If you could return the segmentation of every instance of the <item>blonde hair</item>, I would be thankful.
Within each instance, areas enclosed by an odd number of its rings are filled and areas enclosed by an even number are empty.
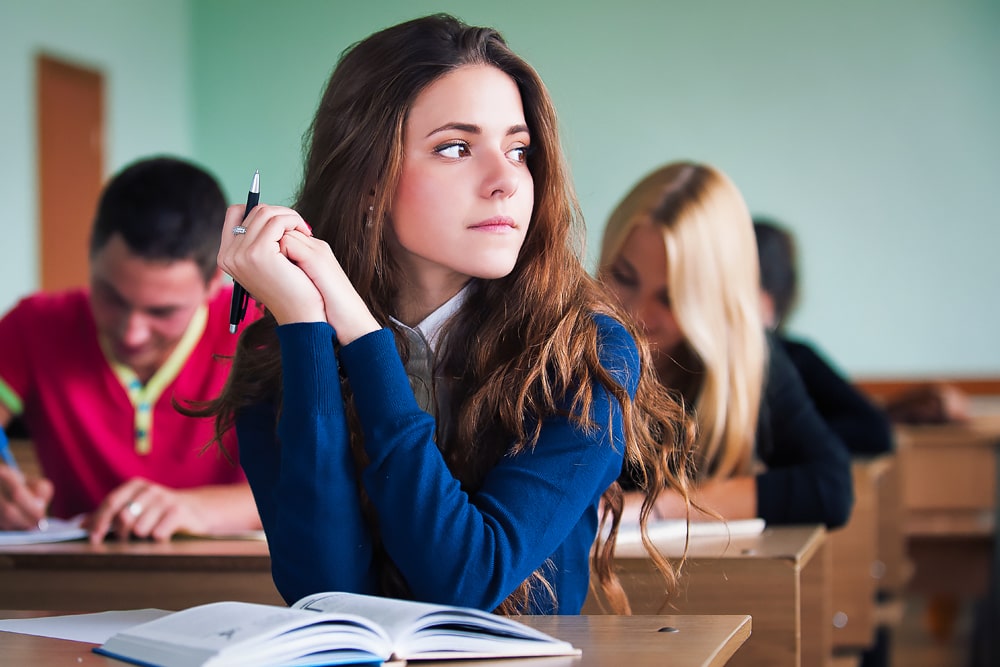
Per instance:
[[[673,370],[660,379],[670,388],[679,389],[695,411],[698,430],[695,455],[699,477],[723,478],[751,472],[754,439],[765,378],[767,346],[759,305],[759,268],[752,219],[741,193],[724,173],[708,165],[680,161],[659,168],[641,180],[614,209],[604,233],[600,263],[601,272],[613,264],[632,229],[641,224],[651,224],[662,229],[666,253],[667,282],[672,311],[685,340],[684,349],[674,356]]]

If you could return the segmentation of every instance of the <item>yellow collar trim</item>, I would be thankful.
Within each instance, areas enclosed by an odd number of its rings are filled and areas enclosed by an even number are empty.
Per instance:
[[[101,348],[112,370],[127,393],[135,411],[134,422],[135,451],[142,456],[151,452],[152,444],[151,440],[153,407],[159,399],[163,391],[178,375],[205,331],[208,317],[208,306],[203,304],[195,313],[187,329],[168,358],[144,386],[134,371],[113,358],[106,340],[102,337],[100,341]]]

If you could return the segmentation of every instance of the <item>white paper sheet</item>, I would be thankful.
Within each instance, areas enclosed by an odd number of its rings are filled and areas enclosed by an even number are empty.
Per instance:
[[[688,525],[684,519],[651,521],[646,529],[651,540],[657,544],[672,540],[683,541],[689,533],[691,538],[702,537],[719,537],[728,539],[734,537],[760,534],[765,529],[765,521],[759,518],[742,520],[720,521],[693,521]],[[641,544],[641,537],[638,524],[620,526],[617,545]]]
[[[173,612],[157,609],[138,609],[140,610],[116,611],[22,619],[12,619],[0,620],[0,631],[99,644],[103,643],[116,633],[142,623],[160,618]]]
[[[68,520],[53,518],[45,519],[44,528],[21,531],[0,531],[0,546],[23,545],[38,544],[69,541],[86,538],[88,534],[87,530],[81,527],[82,515]]]

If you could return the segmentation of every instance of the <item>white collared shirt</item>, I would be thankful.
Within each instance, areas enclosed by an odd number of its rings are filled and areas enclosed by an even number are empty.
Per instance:
[[[443,328],[448,319],[460,309],[468,294],[470,287],[468,283],[460,291],[430,314],[413,328],[393,318],[391,320],[402,329],[408,339],[410,355],[406,365],[406,370],[415,396],[420,407],[428,413],[442,417],[435,408],[445,405],[446,387],[441,383],[435,382],[433,371],[434,363],[440,342]]]

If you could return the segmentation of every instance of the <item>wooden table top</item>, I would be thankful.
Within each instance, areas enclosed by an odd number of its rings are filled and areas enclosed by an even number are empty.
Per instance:
[[[511,660],[420,662],[421,667],[443,666],[462,667],[594,667],[616,664],[631,667],[646,667],[668,664],[674,667],[717,667],[727,664],[730,658],[751,635],[751,619],[744,615],[668,615],[664,616],[526,616],[518,619],[530,626],[569,642],[583,651],[579,657],[522,658]],[[92,644],[10,633],[0,632],[0,652],[5,664],[45,667],[59,665],[118,667],[127,664],[92,652]],[[2,618],[27,618],[52,615],[51,612],[23,611],[0,611]]]
[[[120,542],[110,541],[94,545],[86,541],[0,547],[0,568],[90,570],[151,570],[220,569],[228,571],[269,571],[270,561],[266,542],[258,540],[182,539],[159,543],[142,541]],[[782,559],[800,562],[808,559],[823,541],[825,532],[821,526],[780,526],[766,529],[758,535],[728,537],[694,536],[687,545],[687,558],[766,559]],[[661,541],[657,545],[666,556],[679,558],[684,552],[686,541],[682,538]],[[648,557],[641,544],[628,544],[619,546],[615,557],[622,559]]]
[[[694,536],[686,543],[688,559],[777,559],[798,562],[806,562],[824,542],[826,535],[825,529],[818,525],[780,526],[765,528],[760,534],[728,537],[722,536]],[[686,541],[682,538],[654,541],[655,546],[665,555],[671,558],[677,558],[684,554]],[[616,552],[616,559],[647,558],[647,553],[641,544],[620,545]]]
[[[165,542],[139,541],[120,542],[111,540],[94,545],[85,540],[43,544],[7,546],[0,547],[0,568],[11,567],[25,568],[38,567],[81,570],[90,569],[139,569],[160,570],[211,569],[215,567],[227,570],[270,570],[270,560],[267,544],[263,540],[241,539],[215,539],[178,538]]]
[[[941,446],[972,446],[993,447],[1000,444],[1000,412],[974,414],[968,421],[937,424],[898,424],[894,426],[897,436],[902,439],[901,445],[914,447]]]

